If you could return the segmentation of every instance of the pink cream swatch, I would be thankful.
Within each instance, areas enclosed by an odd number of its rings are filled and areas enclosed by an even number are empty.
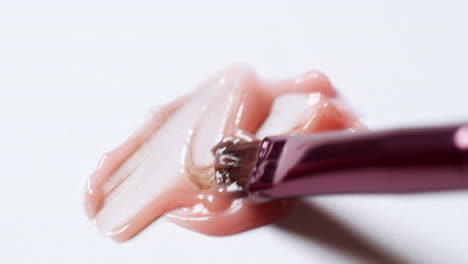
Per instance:
[[[103,156],[96,171],[91,175],[86,185],[85,206],[88,217],[93,221],[98,231],[117,241],[124,241],[133,237],[156,219],[164,215],[175,224],[204,234],[218,236],[234,234],[270,223],[286,213],[294,200],[278,200],[267,203],[255,203],[241,196],[229,186],[215,186],[212,147],[222,140],[228,138],[239,138],[243,140],[252,140],[269,135],[310,133],[346,129],[352,130],[362,128],[361,124],[342,103],[326,76],[318,72],[312,71],[292,79],[269,82],[260,80],[250,69],[235,67],[226,70],[206,81],[194,92],[175,100],[163,107],[133,135],[121,145]]]

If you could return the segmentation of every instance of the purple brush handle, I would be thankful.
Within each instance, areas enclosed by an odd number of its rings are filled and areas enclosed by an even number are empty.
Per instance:
[[[387,193],[429,191],[468,188],[468,125],[458,126],[434,127],[403,129],[375,132],[334,132],[295,136],[285,136],[267,137],[261,143],[257,162],[250,179],[249,192],[257,200],[305,195],[341,193]]]

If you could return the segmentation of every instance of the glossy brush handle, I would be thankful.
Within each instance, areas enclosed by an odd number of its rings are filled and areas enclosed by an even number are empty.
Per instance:
[[[296,136],[267,137],[261,144],[257,162],[250,180],[249,193],[254,197],[278,198],[291,196],[338,193],[371,193],[412,192],[468,188],[468,126],[429,127],[372,132],[335,132]]]

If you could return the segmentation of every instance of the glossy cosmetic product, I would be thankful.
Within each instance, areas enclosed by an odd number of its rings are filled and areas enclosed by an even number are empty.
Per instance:
[[[245,193],[235,184],[217,185],[212,148],[221,141],[252,141],[262,139],[266,136],[308,134],[336,130],[356,131],[364,128],[339,97],[327,77],[314,70],[290,79],[275,81],[265,81],[258,78],[253,71],[244,67],[232,67],[203,82],[198,89],[160,108],[139,130],[120,146],[103,156],[95,172],[90,177],[85,188],[85,206],[87,214],[99,232],[117,241],[123,241],[131,238],[155,220],[163,216],[180,226],[205,234],[218,236],[234,234],[267,224],[288,212],[293,200],[289,199],[278,199],[265,203],[256,203],[246,198]]]

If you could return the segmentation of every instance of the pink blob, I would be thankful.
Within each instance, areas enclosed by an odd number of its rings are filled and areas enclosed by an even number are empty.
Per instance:
[[[454,140],[457,147],[463,150],[464,150],[468,149],[468,126],[464,126],[460,128],[456,132]]]

